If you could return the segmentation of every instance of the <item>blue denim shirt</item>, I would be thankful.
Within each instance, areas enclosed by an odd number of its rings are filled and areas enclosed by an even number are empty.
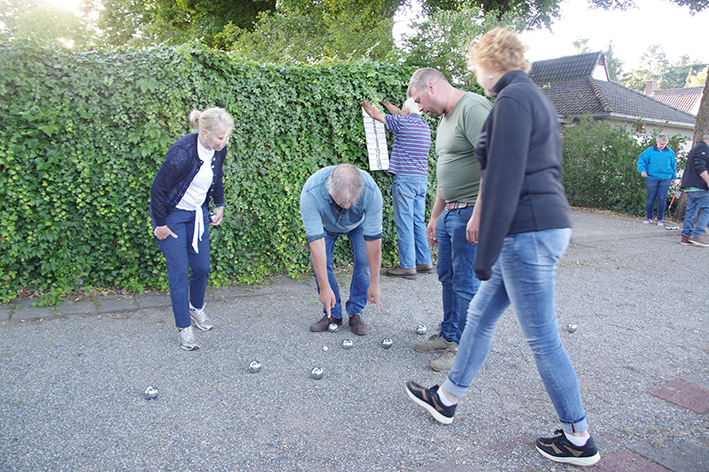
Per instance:
[[[382,235],[382,214],[383,202],[380,190],[369,174],[361,170],[365,185],[357,202],[348,209],[344,209],[338,206],[327,191],[327,181],[334,166],[329,166],[318,171],[308,178],[302,189],[300,199],[301,215],[305,228],[308,243],[325,237],[326,233],[335,234],[346,234],[363,224],[363,234],[366,241],[381,239]]]

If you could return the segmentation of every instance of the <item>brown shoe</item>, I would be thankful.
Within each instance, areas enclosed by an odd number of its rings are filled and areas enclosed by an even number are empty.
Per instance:
[[[434,268],[433,264],[418,264],[417,263],[416,268],[417,273],[424,274],[429,274],[435,272],[435,268]]]
[[[692,245],[692,243],[690,242],[688,237],[682,234],[680,244],[683,245]]]
[[[329,318],[326,313],[321,320],[310,326],[310,331],[315,332],[322,332],[327,331],[330,323],[334,323],[341,327],[342,323],[342,318],[338,319],[333,316]]]
[[[350,328],[353,333],[357,335],[364,335],[368,334],[368,329],[362,318],[360,314],[355,314],[349,318],[349,322]]]
[[[417,270],[414,268],[407,269],[399,266],[398,267],[386,270],[386,276],[397,277],[401,277],[409,279],[415,279],[417,276]]]
[[[692,244],[705,247],[709,247],[709,240],[705,234],[701,235],[696,237],[690,237],[689,236],[688,241]]]

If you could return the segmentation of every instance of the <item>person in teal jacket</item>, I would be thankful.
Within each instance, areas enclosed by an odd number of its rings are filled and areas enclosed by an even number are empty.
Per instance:
[[[640,156],[638,160],[637,169],[645,180],[647,191],[646,218],[643,224],[651,224],[653,220],[653,214],[656,200],[657,202],[657,224],[663,227],[663,216],[665,212],[668,191],[672,181],[677,179],[675,152],[667,146],[669,140],[667,134],[659,134],[656,139],[656,145],[646,149]]]

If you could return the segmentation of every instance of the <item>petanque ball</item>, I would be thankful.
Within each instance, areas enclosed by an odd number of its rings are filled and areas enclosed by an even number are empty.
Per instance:
[[[153,386],[148,386],[145,391],[144,394],[145,399],[148,400],[156,399],[159,393],[157,388]]]
[[[322,369],[318,367],[313,367],[311,371],[311,378],[317,380],[318,380],[322,379],[323,375],[323,369]]]
[[[390,349],[393,345],[393,341],[389,338],[384,338],[381,343],[383,348],[386,349]]]
[[[421,324],[419,324],[416,329],[416,333],[419,335],[423,335],[426,334],[427,330],[427,328],[425,325]]]
[[[261,369],[261,363],[257,361],[252,361],[249,365],[249,371],[252,373],[256,373],[260,371]]]
[[[343,349],[348,350],[352,348],[353,347],[353,343],[351,339],[345,339],[344,341],[343,339],[342,345]]]
[[[328,327],[328,331],[331,333],[336,333],[338,330],[338,325],[334,323],[330,323]]]
[[[569,333],[573,333],[577,331],[578,327],[575,323],[569,323],[567,326],[567,330]]]

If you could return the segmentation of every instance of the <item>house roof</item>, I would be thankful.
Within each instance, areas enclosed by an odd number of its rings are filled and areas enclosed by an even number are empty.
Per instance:
[[[685,126],[694,126],[696,119],[692,114],[661,102],[617,83],[598,78],[603,75],[598,73],[599,65],[605,73],[605,60],[602,52],[596,52],[542,61],[533,62],[530,76],[552,102],[562,117],[577,118],[589,113],[596,118],[619,118],[629,120],[641,118],[647,121],[670,122]]]
[[[605,58],[601,52],[593,52],[572,56],[568,56],[547,60],[538,61],[534,62],[530,77],[538,84],[553,82],[567,81],[592,77],[597,67],[601,65],[605,68]]]
[[[679,88],[660,90],[655,90],[651,97],[659,101],[690,113],[694,113],[693,109],[698,108],[698,105],[701,100],[704,88],[703,86],[698,86],[700,87]]]

